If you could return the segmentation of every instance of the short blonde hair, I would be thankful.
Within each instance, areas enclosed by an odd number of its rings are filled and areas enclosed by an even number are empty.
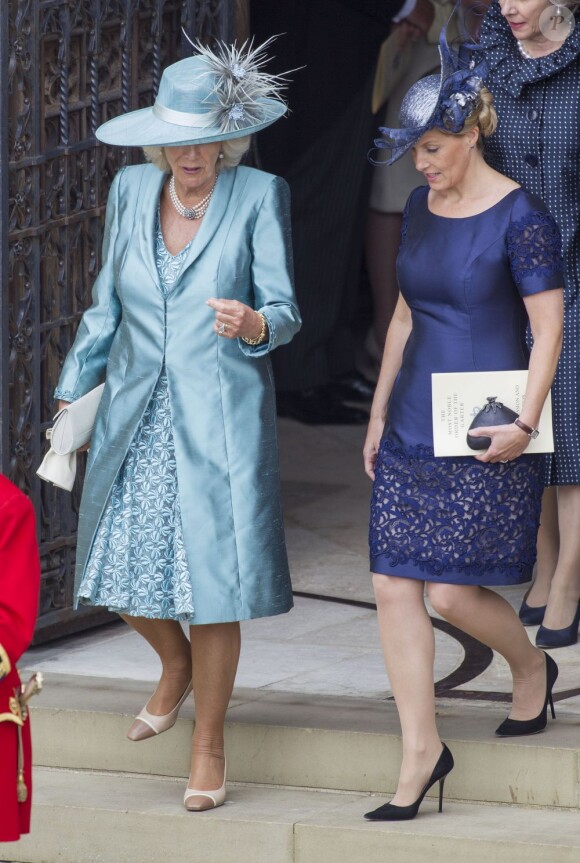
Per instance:
[[[482,87],[479,93],[479,98],[477,107],[469,117],[466,122],[462,131],[465,132],[469,131],[477,126],[480,132],[480,139],[486,138],[493,134],[497,126],[497,116],[493,101],[493,97],[490,91],[486,87]]]
[[[219,159],[217,165],[217,170],[235,167],[239,164],[244,155],[248,151],[250,144],[251,137],[249,135],[221,142],[221,151],[223,154],[223,159]],[[170,173],[170,166],[162,146],[146,146],[142,148],[147,161],[151,163],[161,171],[165,173]]]

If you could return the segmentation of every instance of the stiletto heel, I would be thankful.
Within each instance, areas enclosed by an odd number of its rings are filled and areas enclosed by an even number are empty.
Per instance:
[[[548,654],[544,654],[546,663],[546,694],[543,708],[535,718],[528,720],[515,720],[508,718],[496,729],[495,734],[503,737],[528,735],[542,732],[546,728],[547,722],[547,709],[549,703],[552,716],[555,720],[555,712],[552,691],[558,676],[558,667],[555,661]]]
[[[439,780],[439,813],[442,813],[443,804],[443,800],[444,786],[446,776],[443,777],[443,778]]]
[[[388,803],[364,815],[365,819],[376,821],[397,821],[410,820],[416,817],[420,806],[426,794],[432,786],[439,782],[439,812],[442,812],[444,782],[454,766],[453,756],[447,746],[443,744],[442,752],[434,768],[430,778],[422,790],[417,800],[408,806],[400,806]]]
[[[192,681],[190,681],[175,707],[169,713],[162,715],[151,714],[147,709],[149,701],[137,716],[127,733],[127,738],[135,742],[150,738],[160,734],[168,730],[174,726],[177,720],[179,711],[184,702],[192,691]]]

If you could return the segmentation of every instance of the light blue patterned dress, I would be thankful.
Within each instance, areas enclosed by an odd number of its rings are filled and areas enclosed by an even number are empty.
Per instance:
[[[127,455],[117,476],[97,530],[79,593],[80,603],[107,607],[112,612],[154,619],[190,620],[194,613],[191,579],[184,548],[167,375],[163,367],[146,411],[141,420]],[[163,293],[166,299],[180,274],[190,243],[174,257],[166,250],[158,217],[156,232],[156,261]]]

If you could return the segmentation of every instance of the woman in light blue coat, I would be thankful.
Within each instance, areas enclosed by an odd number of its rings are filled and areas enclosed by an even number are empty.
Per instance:
[[[106,382],[92,437],[79,519],[76,590],[77,602],[104,606],[120,614],[159,654],[163,671],[157,689],[128,732],[131,740],[141,740],[171,728],[181,705],[193,688],[196,712],[190,777],[184,803],[193,812],[225,802],[224,718],[234,682],[240,647],[239,620],[285,613],[293,606],[280,505],[274,393],[269,352],[293,338],[301,323],[293,292],[288,188],[284,180],[238,164],[251,134],[277,120],[286,110],[279,93],[280,80],[261,73],[262,49],[244,53],[223,47],[216,54],[198,45],[197,54],[167,68],[154,106],[110,120],[96,134],[106,144],[143,146],[151,163],[122,169],[112,183],[107,207],[102,269],[94,285],[92,305],[84,314],[55,392],[62,406]],[[190,623],[188,641],[180,622]]]

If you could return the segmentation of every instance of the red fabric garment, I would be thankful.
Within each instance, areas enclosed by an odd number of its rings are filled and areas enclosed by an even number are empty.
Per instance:
[[[32,800],[32,769],[30,727],[29,719],[22,728],[24,751],[24,778],[28,791],[28,797],[25,803],[18,803],[16,789],[18,754],[18,726],[11,722],[0,722],[0,842],[17,841],[21,835],[29,833],[30,829],[31,804]]]
[[[29,831],[32,792],[31,771],[30,721],[26,721],[22,729],[24,749],[25,778],[29,796],[24,804],[17,801],[18,715],[14,708],[14,695],[20,691],[20,681],[16,663],[32,639],[37,613],[40,576],[40,566],[33,508],[28,498],[5,477],[0,474],[0,841],[13,841]]]

